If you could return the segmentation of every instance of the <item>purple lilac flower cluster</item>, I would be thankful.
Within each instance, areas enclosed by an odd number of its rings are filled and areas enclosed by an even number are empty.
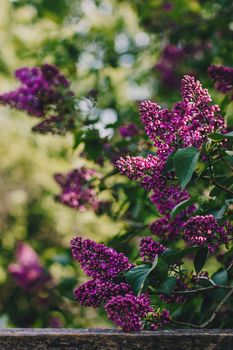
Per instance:
[[[102,202],[98,200],[95,190],[90,182],[94,177],[98,175],[95,170],[83,167],[73,170],[64,174],[59,173],[54,175],[54,179],[60,186],[62,190],[60,194],[56,196],[57,201],[67,206],[83,211],[90,206],[93,210],[98,211],[99,207],[101,206]]]
[[[169,44],[164,47],[161,56],[158,62],[155,66],[155,68],[160,74],[162,83],[170,88],[172,87],[174,88],[178,86],[179,84],[179,76],[177,75],[177,71],[179,66],[181,62],[184,57],[184,49],[171,44]],[[168,6],[171,4],[167,2]]]
[[[229,240],[232,233],[232,226],[228,225],[220,226],[216,220],[213,215],[208,215],[202,216],[198,216],[190,217],[184,225],[184,238],[189,242],[194,245],[198,245],[202,246],[207,245],[210,252],[214,252],[218,248],[220,244],[228,244]]]
[[[158,157],[151,154],[145,158],[138,156],[134,157],[126,156],[125,158],[121,157],[116,163],[117,167],[122,174],[127,176],[133,180],[139,181],[140,185],[148,191],[150,191],[154,188],[161,184],[162,179],[161,177],[164,166],[164,163],[160,161]]]
[[[211,65],[208,69],[208,73],[211,79],[214,81],[215,87],[217,90],[225,94],[229,92],[231,92],[231,99],[233,99],[233,68],[221,65]]]
[[[21,242],[18,245],[16,252],[16,262],[9,265],[8,270],[11,275],[19,286],[24,289],[28,291],[32,291],[36,289],[41,289],[50,282],[50,285],[52,282],[51,277],[45,272],[42,266],[36,253],[32,248],[32,247],[27,244]]]
[[[159,309],[155,312],[153,312],[149,319],[149,326],[150,330],[155,331],[161,328],[162,328],[171,322],[171,318],[170,313],[169,311],[165,309],[161,311]]]
[[[225,130],[224,120],[217,105],[210,105],[211,98],[207,90],[202,87],[201,83],[190,76],[184,76],[181,87],[182,101],[176,104],[170,112],[167,108],[163,109],[156,103],[148,101],[143,101],[140,105],[140,116],[146,132],[148,136],[153,142],[156,149],[156,155],[149,155],[145,158],[140,156],[120,158],[115,164],[121,173],[127,176],[131,179],[138,181],[142,187],[148,191],[152,191],[151,201],[156,205],[159,212],[163,217],[152,223],[150,226],[152,233],[164,238],[175,239],[181,230],[186,219],[195,209],[193,205],[184,210],[173,220],[171,220],[170,211],[180,202],[189,198],[189,194],[185,191],[181,191],[180,186],[170,186],[167,181],[173,179],[174,174],[165,174],[164,169],[168,156],[175,150],[180,148],[191,147],[200,148],[207,139],[209,133],[223,131]]]
[[[0,95],[0,102],[16,109],[24,111],[31,116],[34,116],[40,118],[44,118],[44,120],[33,128],[34,131],[45,133],[50,131],[56,133],[63,133],[65,129],[73,125],[73,119],[70,114],[69,106],[67,102],[69,99],[69,102],[74,95],[70,89],[70,83],[59,71],[57,67],[49,64],[45,64],[40,67],[29,68],[25,67],[17,70],[15,74],[16,78],[22,84],[16,90]]]
[[[116,277],[120,272],[130,269],[132,266],[127,257],[122,253],[118,253],[112,248],[107,247],[103,244],[99,244],[91,240],[87,239],[82,239],[81,237],[77,237],[72,240],[70,245],[71,249],[74,259],[79,262],[86,275],[94,278],[95,279],[101,278],[108,279]]]
[[[207,89],[203,89],[201,83],[190,76],[184,76],[182,80],[181,89],[182,101],[175,104],[172,110],[162,109],[158,104],[148,101],[142,102],[140,108],[141,119],[145,127],[146,133],[158,149],[157,154],[161,154],[165,158],[175,149],[179,148],[192,147],[200,148],[206,140],[209,133],[224,130],[224,121],[220,113],[219,105],[210,105],[211,99]]]
[[[105,310],[109,319],[126,331],[136,331],[142,329],[142,320],[148,313],[154,311],[150,304],[150,299],[145,293],[138,296],[134,295],[130,285],[124,282],[121,282],[116,278],[119,273],[131,269],[133,266],[125,255],[105,246],[104,244],[99,244],[93,241],[79,237],[75,237],[71,241],[70,245],[73,256],[80,264],[86,275],[91,276],[93,279],[83,284],[74,291],[75,299],[85,306],[99,307],[101,304],[105,304]]]
[[[132,137],[138,134],[139,131],[137,125],[133,123],[128,123],[123,125],[119,128],[119,132],[121,136],[121,137],[125,138],[128,137]]]
[[[153,263],[153,262],[156,257],[156,256],[160,256],[166,249],[166,247],[153,239],[149,236],[143,238],[140,243],[140,257],[141,257],[143,261]]]
[[[114,295],[123,296],[132,293],[132,289],[128,284],[123,282],[118,284],[111,280],[95,279],[87,282],[75,289],[74,294],[76,300],[82,305],[96,308],[101,306],[102,303],[105,303],[111,299]]]
[[[135,296],[131,294],[127,294],[123,297],[118,295],[110,299],[105,306],[105,310],[107,314],[109,319],[113,321],[116,325],[120,326],[124,331],[139,331],[142,327],[142,319],[146,316],[148,312],[152,312],[153,308],[150,305],[150,300],[147,295],[143,294],[139,296]]]

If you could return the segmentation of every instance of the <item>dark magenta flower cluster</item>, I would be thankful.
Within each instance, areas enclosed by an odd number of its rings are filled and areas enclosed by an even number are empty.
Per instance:
[[[110,279],[115,277],[121,272],[129,269],[133,267],[126,256],[122,253],[117,253],[114,249],[88,239],[83,239],[80,237],[76,237],[71,241],[70,245],[71,249],[74,259],[79,262],[86,275],[94,278],[95,279]]]
[[[140,111],[141,119],[145,127],[146,133],[158,149],[157,154],[165,158],[175,149],[189,147],[193,147],[200,148],[207,139],[208,134],[210,133],[224,130],[224,121],[220,113],[219,105],[210,105],[211,99],[207,89],[202,88],[201,83],[193,77],[187,75],[183,77],[181,87],[182,101],[175,104],[172,110],[163,109],[156,103],[145,101],[140,104]]]
[[[119,283],[114,283],[113,279],[107,280],[99,279],[95,279],[87,282],[83,284],[79,287],[74,290],[74,295],[76,300],[82,305],[96,308],[101,306],[101,304],[105,303],[110,300],[113,296],[118,295],[123,296],[127,294],[132,293],[132,290],[129,284],[123,282]]]
[[[156,256],[160,256],[166,249],[166,247],[153,239],[149,236],[142,239],[141,238],[140,247],[140,257],[141,257],[143,261],[153,263],[153,262],[156,257]]]
[[[153,312],[148,321],[150,330],[155,331],[161,328],[162,328],[171,322],[171,318],[170,313],[168,310],[164,309],[162,311],[159,309],[155,312]]]
[[[233,99],[233,68],[231,67],[220,65],[211,65],[208,69],[208,73],[210,77],[214,82],[215,88],[219,91],[225,94],[229,92],[231,92],[231,99]]]
[[[60,186],[62,190],[60,194],[56,196],[56,200],[61,203],[67,206],[83,211],[90,206],[93,210],[97,211],[102,204],[102,202],[98,200],[96,192],[93,186],[90,182],[92,180],[98,175],[95,170],[83,167],[73,170],[64,174],[59,173],[54,175],[54,179]]]
[[[85,306],[98,307],[105,303],[105,310],[109,319],[126,331],[136,331],[142,329],[143,319],[148,313],[154,311],[150,304],[150,300],[148,295],[144,294],[137,296],[134,295],[130,285],[124,282],[119,282],[117,275],[121,272],[131,269],[133,266],[125,255],[117,252],[113,249],[108,247],[103,244],[99,244],[93,241],[79,237],[75,237],[71,241],[70,245],[73,256],[80,264],[86,275],[91,276],[93,279],[78,287],[74,292],[75,299]]]
[[[73,95],[70,89],[70,83],[59,71],[57,67],[49,64],[45,64],[40,67],[29,68],[25,67],[17,70],[15,74],[17,80],[19,80],[21,84],[16,90],[0,95],[0,102],[16,109],[24,111],[28,114],[40,118],[45,118],[42,122],[36,125],[33,130],[38,132],[45,133],[50,131],[56,133],[63,133],[65,125],[66,123],[66,127],[73,125],[73,119],[70,114],[69,105]]]
[[[125,124],[119,127],[119,132],[121,136],[121,137],[126,138],[132,137],[138,134],[139,131],[137,125],[133,123],[129,123]]]
[[[16,262],[9,265],[8,270],[11,275],[19,286],[27,291],[31,291],[40,289],[44,287],[49,283],[51,284],[52,280],[50,276],[46,273],[42,266],[36,253],[31,246],[25,243],[20,242],[18,245],[16,252]]]
[[[139,296],[136,296],[132,294],[127,294],[124,296],[117,296],[113,297],[109,300],[105,306],[105,310],[108,316],[108,318],[125,331],[139,331],[142,327],[142,319],[145,318],[148,313],[153,311],[153,309],[150,305],[150,300],[147,294],[143,294]]]
[[[217,221],[213,215],[208,215],[202,216],[198,216],[190,217],[184,225],[184,238],[189,242],[194,245],[207,246],[210,252],[214,252],[221,244],[226,244],[228,243],[232,233],[232,226],[228,225],[219,225]]]
[[[162,83],[170,88],[173,87],[173,88],[178,86],[179,84],[179,76],[177,75],[177,71],[179,66],[181,62],[184,57],[184,49],[172,44],[167,44],[164,48],[158,62],[155,66],[155,68],[160,74],[161,79]]]

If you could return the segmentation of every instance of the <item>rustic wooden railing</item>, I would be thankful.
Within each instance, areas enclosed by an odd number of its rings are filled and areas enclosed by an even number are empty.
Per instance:
[[[76,330],[72,329],[0,329],[0,350],[56,350],[100,350],[153,350],[204,350],[233,350],[233,330],[180,330],[166,331],[148,332],[126,333],[117,330],[83,329]]]

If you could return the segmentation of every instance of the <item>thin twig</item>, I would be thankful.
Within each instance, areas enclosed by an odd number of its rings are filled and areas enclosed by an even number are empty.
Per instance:
[[[202,324],[201,323],[200,328],[204,328],[212,322],[221,308],[228,299],[233,293],[233,287],[229,292],[222,300],[218,305],[214,312],[211,316],[209,320],[208,320]]]
[[[186,294],[199,293],[210,290],[217,289],[232,289],[232,286],[217,285],[213,285],[211,286],[200,288],[189,290],[180,291],[176,291],[172,292],[175,294]]]
[[[172,323],[176,324],[190,327],[199,329],[200,327],[200,326],[190,323],[176,321],[172,319],[171,322]]]
[[[217,183],[214,179],[212,183],[217,187],[230,194],[233,195],[233,191],[230,190],[224,186],[218,183]]]
[[[191,323],[181,322],[173,320],[171,322],[175,324],[177,324],[194,328],[198,328],[200,329],[204,328],[212,322],[215,318],[217,314],[220,310],[221,308],[233,293],[233,287],[231,287],[231,289],[221,301],[217,306],[215,310],[209,319],[205,322],[199,325],[193,324]]]
[[[233,266],[233,259],[232,261],[226,269],[226,271],[229,271]]]

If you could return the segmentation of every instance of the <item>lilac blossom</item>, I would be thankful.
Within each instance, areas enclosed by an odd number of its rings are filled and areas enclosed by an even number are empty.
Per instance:
[[[153,262],[156,257],[161,255],[166,249],[166,247],[158,242],[156,241],[152,238],[148,236],[143,238],[142,239],[140,243],[140,257],[141,257],[143,261],[153,263]]]
[[[184,238],[189,242],[194,245],[207,246],[210,252],[214,252],[221,244],[227,244],[229,241],[230,237],[229,237],[232,232],[232,226],[228,225],[219,225],[217,221],[213,215],[208,215],[202,216],[198,216],[190,217],[184,225]]]
[[[121,137],[125,138],[130,137],[132,137],[138,134],[139,131],[137,125],[133,123],[128,123],[123,125],[119,128],[119,132],[121,136]]]
[[[140,106],[140,111],[141,119],[145,127],[146,133],[158,149],[157,153],[166,158],[173,150],[178,148],[193,147],[200,148],[207,139],[208,134],[212,132],[224,131],[225,126],[223,117],[220,114],[219,106],[215,105],[210,105],[211,99],[207,89],[203,89],[201,83],[193,77],[187,75],[183,77],[181,89],[182,97],[182,101],[175,104],[172,110],[163,109],[157,104],[150,101],[143,101]]]
[[[114,296],[119,295],[123,296],[129,293],[132,293],[132,290],[129,284],[125,283],[116,283],[111,280],[101,280],[97,279],[95,280],[91,280],[83,284],[74,290],[74,294],[75,298],[81,305],[86,306],[97,308],[103,303],[105,303],[109,300]]]
[[[92,180],[98,175],[95,170],[83,167],[73,170],[65,174],[58,173],[54,175],[55,181],[60,185],[61,189],[61,193],[56,196],[56,200],[61,203],[65,205],[78,210],[83,211],[87,208],[91,208],[97,211],[101,202],[98,200],[96,192],[93,186],[90,182]]]
[[[153,311],[153,309],[150,305],[150,300],[147,294],[141,294],[140,296],[136,296],[131,294],[127,294],[124,296],[119,295],[113,297],[107,302],[105,306],[105,310],[108,316],[108,318],[125,331],[139,331],[142,327],[142,322],[143,318],[145,318],[148,313]]]
[[[149,225],[150,231],[151,229],[152,234],[164,240],[168,240],[171,241],[177,239],[183,226],[184,222],[182,217],[177,216],[176,218],[172,219],[171,220],[170,215],[166,215],[162,217],[157,219]]]
[[[149,320],[149,329],[153,331],[155,331],[162,328],[171,322],[171,317],[170,313],[167,309],[163,309],[161,312],[159,308],[157,311],[152,313]]]
[[[95,279],[110,279],[116,277],[119,273],[129,269],[133,267],[133,266],[128,259],[123,253],[119,253],[112,248],[110,248],[101,243],[97,243],[88,239],[83,239],[80,237],[76,237],[72,239],[70,245],[71,249],[74,259],[78,261],[87,276],[91,276]]]
[[[160,74],[162,83],[170,88],[173,87],[177,87],[179,84],[179,77],[177,73],[178,68],[181,62],[184,57],[184,49],[171,44],[167,44],[164,48],[158,62],[155,66],[155,68]],[[172,4],[170,3],[166,3],[163,7],[165,11],[170,11],[172,8]]]
[[[233,68],[221,65],[211,65],[208,69],[208,73],[210,77],[214,82],[214,85],[217,90],[225,94],[229,92],[231,92],[231,99],[233,99]]]
[[[19,286],[24,289],[30,291],[35,289],[42,288],[52,279],[44,270],[35,251],[27,244],[20,242],[18,245],[16,252],[16,262],[9,265],[8,270],[11,275]]]
[[[34,131],[43,133],[47,132],[64,133],[64,128],[72,127],[74,122],[73,118],[71,115],[70,102],[73,98],[73,93],[70,89],[70,82],[59,72],[58,68],[53,65],[47,64],[41,65],[43,66],[30,68],[24,67],[16,70],[15,74],[16,78],[21,84],[16,90],[2,94],[0,97],[0,102],[18,110],[24,111],[31,116],[34,116],[40,118],[44,118],[44,121],[40,123],[33,128]]]
[[[179,203],[189,198],[190,197],[187,191],[183,190],[182,192],[179,186],[165,186],[162,192],[160,188],[155,188],[150,198],[151,200],[156,206],[160,213],[161,214],[167,214]]]
[[[127,176],[133,180],[139,181],[142,187],[149,191],[156,187],[156,186],[161,185],[162,179],[162,171],[164,167],[164,163],[156,156],[151,154],[144,158],[140,156],[133,157],[127,156],[124,158],[121,157],[116,163],[116,165],[121,174]]]

